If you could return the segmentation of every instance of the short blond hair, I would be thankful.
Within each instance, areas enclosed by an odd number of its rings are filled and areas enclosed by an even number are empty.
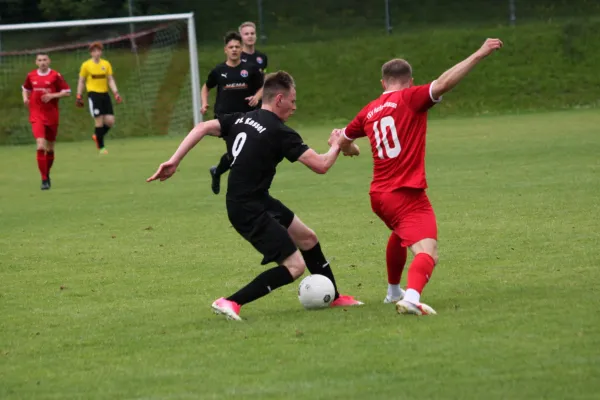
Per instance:
[[[239,27],[238,30],[241,34],[241,30],[245,27],[252,27],[256,32],[256,25],[255,23],[250,21],[245,21],[247,22],[243,22]]]
[[[396,81],[405,82],[409,80],[412,76],[412,67],[406,60],[397,58],[399,59],[393,59],[383,64],[382,69],[382,79],[387,82],[388,81]]]

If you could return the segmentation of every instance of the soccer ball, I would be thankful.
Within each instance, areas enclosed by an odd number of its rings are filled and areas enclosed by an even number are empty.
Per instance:
[[[299,285],[298,296],[300,302],[304,307],[306,309],[320,309],[329,307],[335,296],[335,289],[332,281],[328,278],[322,275],[314,274],[316,275],[310,275],[303,279]]]

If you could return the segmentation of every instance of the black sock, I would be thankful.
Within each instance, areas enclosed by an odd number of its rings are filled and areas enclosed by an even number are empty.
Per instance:
[[[216,169],[216,175],[220,176],[230,169],[231,160],[230,159],[228,153],[225,153],[221,158],[219,163]]]
[[[326,259],[321,249],[320,243],[317,243],[314,247],[310,249],[305,251],[301,250],[301,253],[304,259],[308,269],[311,274],[318,274],[323,275],[330,279],[334,285],[335,291],[335,299],[339,298],[339,291],[338,293],[336,282],[332,270],[329,263]]]
[[[103,126],[104,132],[105,137],[106,135],[111,128],[112,127],[110,127],[106,125]]]
[[[272,291],[282,286],[292,283],[294,280],[289,271],[285,266],[277,266],[261,273],[254,280],[234,294],[227,298],[227,300],[233,301],[241,305],[247,304],[260,298],[268,294]]]
[[[98,145],[98,146],[100,149],[104,148],[104,127],[96,127],[95,130],[95,134]]]

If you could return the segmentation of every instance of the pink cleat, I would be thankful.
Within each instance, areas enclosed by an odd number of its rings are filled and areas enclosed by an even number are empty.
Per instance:
[[[239,315],[241,307],[242,306],[232,301],[230,301],[224,298],[219,298],[212,303],[212,308],[215,313],[225,315],[229,319],[240,321],[242,320]]]
[[[348,295],[340,295],[338,298],[331,303],[330,307],[341,307],[354,306],[363,305],[364,303],[357,300],[352,296]]]

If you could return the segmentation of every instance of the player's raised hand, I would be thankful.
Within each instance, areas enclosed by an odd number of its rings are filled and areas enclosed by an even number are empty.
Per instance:
[[[80,95],[79,93],[76,98],[76,107],[81,108],[85,107],[84,106],[84,105],[81,93]]]
[[[178,163],[168,160],[170,161],[161,164],[155,174],[148,178],[146,181],[149,182],[156,180],[164,181],[168,179],[177,171]]]
[[[204,115],[205,115],[209,107],[210,107],[209,104],[203,104],[200,110],[201,114]]]
[[[117,92],[118,93],[114,93],[115,100],[117,104],[121,104],[123,101],[123,100],[119,93]]]
[[[503,47],[503,43],[500,39],[494,38],[488,38],[481,47],[478,52],[484,57],[488,56],[489,55],[493,52]]]

